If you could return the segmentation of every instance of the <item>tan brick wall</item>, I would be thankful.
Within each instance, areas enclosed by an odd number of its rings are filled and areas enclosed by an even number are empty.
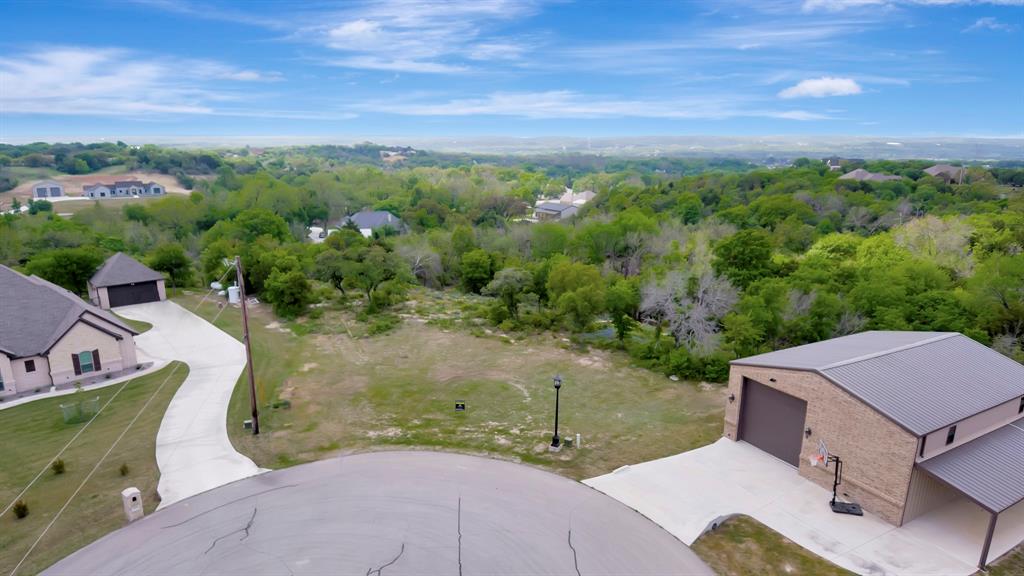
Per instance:
[[[93,377],[110,372],[115,372],[135,364],[134,352],[126,359],[122,346],[123,338],[120,342],[112,336],[82,322],[78,322],[52,347],[48,355],[53,383],[58,386],[83,378]],[[71,356],[81,351],[99,349],[102,369],[82,375],[75,375]],[[125,333],[128,342],[132,342],[131,336]]]
[[[819,439],[824,440],[830,452],[842,458],[844,465],[843,483],[839,489],[841,497],[845,492],[850,500],[860,503],[865,509],[896,525],[900,526],[917,449],[917,438],[822,376],[812,372],[733,365],[730,372],[729,391],[737,400],[726,405],[724,436],[735,440],[742,398],[742,381],[746,377],[808,402],[805,426],[812,428],[812,436],[803,438],[799,469],[799,474],[832,491],[833,468],[812,467],[808,459],[816,454]]]

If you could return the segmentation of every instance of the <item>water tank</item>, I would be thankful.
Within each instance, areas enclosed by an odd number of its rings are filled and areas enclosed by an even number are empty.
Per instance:
[[[229,286],[227,290],[228,298],[229,303],[234,304],[240,303],[240,295],[238,286]]]

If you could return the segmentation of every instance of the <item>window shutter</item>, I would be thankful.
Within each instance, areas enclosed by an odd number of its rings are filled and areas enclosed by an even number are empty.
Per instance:
[[[98,349],[94,349],[92,352],[94,366],[94,370],[99,371],[101,368],[100,358]]]
[[[79,359],[77,354],[72,354],[72,359],[74,371],[75,375],[81,375],[81,368]]]

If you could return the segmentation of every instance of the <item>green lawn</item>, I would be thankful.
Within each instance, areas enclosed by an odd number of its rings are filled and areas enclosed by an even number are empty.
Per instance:
[[[120,315],[114,314],[117,318],[126,324],[140,334],[145,332],[152,328],[152,324],[143,321],[126,318]]]
[[[443,330],[412,319],[393,332],[368,338],[349,338],[350,315],[331,310],[312,325],[317,331],[296,336],[263,305],[251,309],[251,327],[264,434],[256,438],[242,431],[240,421],[249,416],[248,395],[243,374],[233,396],[229,417],[229,433],[237,449],[253,458],[260,466],[279,467],[323,458],[333,453],[392,448],[425,448],[494,455],[541,466],[577,479],[606,473],[622,465],[670,455],[712,442],[720,436],[724,391],[716,386],[705,391],[691,382],[674,382],[661,375],[631,366],[625,354],[596,351],[582,353],[569,350],[561,338],[547,334],[509,343],[497,337],[476,337],[463,330]],[[560,429],[563,435],[582,434],[582,448],[549,454],[555,398],[551,377],[562,374]],[[237,337],[240,333],[239,311],[228,307],[216,324]],[[217,313],[217,304],[207,302],[197,313],[209,319]],[[200,296],[179,297],[178,301],[192,310]],[[455,412],[455,401],[467,402],[466,412]],[[284,399],[291,403],[291,408],[270,408]]]
[[[716,531],[703,535],[691,547],[719,576],[777,575],[810,576],[852,576],[853,573],[841,568],[806,550],[750,517],[737,516],[724,521]]]
[[[130,382],[62,456],[66,469],[65,474],[55,475],[49,469],[22,499],[29,505],[29,515],[19,521],[11,510],[0,518],[0,574],[10,573],[45,527],[159,386],[166,381],[149,406],[47,534],[19,570],[19,574],[34,574],[75,550],[124,525],[120,490],[132,486],[140,488],[147,513],[153,511],[158,503],[156,489],[159,476],[155,458],[155,441],[160,422],[170,400],[188,372],[187,365],[176,363]],[[75,402],[74,395],[40,400],[0,411],[0,510],[6,507],[49,461],[85,424],[64,424],[59,405]],[[98,390],[80,393],[87,399],[98,398],[101,407],[122,385],[114,385]],[[130,467],[127,476],[119,472],[123,462]]]

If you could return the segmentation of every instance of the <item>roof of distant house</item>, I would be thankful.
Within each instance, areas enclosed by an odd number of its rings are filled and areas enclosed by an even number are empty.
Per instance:
[[[112,314],[86,302],[66,289],[35,276],[25,276],[5,266],[0,265],[0,312],[0,350],[15,358],[45,354],[86,312],[92,314],[133,334],[138,334]]]
[[[147,267],[126,254],[119,252],[109,257],[105,262],[90,279],[90,283],[96,288],[165,279],[162,274]]]
[[[32,185],[35,187],[42,185],[51,186],[49,185],[54,185],[63,187],[63,184],[54,180],[42,180]]]
[[[916,435],[926,434],[998,405],[1024,395],[1024,366],[990,348],[956,332],[870,331],[735,360],[733,364],[811,371],[822,375]]]
[[[397,228],[403,224],[398,217],[387,211],[374,211],[364,210],[343,218],[339,222],[338,227],[343,227],[350,221],[354,223],[358,228],[374,230],[386,226]]]
[[[900,176],[875,173],[870,172],[862,168],[858,168],[839,177],[839,179],[846,180],[869,181],[890,181],[901,180]]]
[[[139,180],[128,180],[124,181],[115,181],[114,186],[144,186],[143,182]]]
[[[560,213],[566,210],[572,208],[576,208],[571,204],[565,204],[554,202],[544,202],[537,205],[534,209],[558,213]]]
[[[961,169],[963,168],[946,164],[938,164],[925,169],[924,172],[932,176],[937,176],[941,174],[946,174],[954,177],[959,176]]]

